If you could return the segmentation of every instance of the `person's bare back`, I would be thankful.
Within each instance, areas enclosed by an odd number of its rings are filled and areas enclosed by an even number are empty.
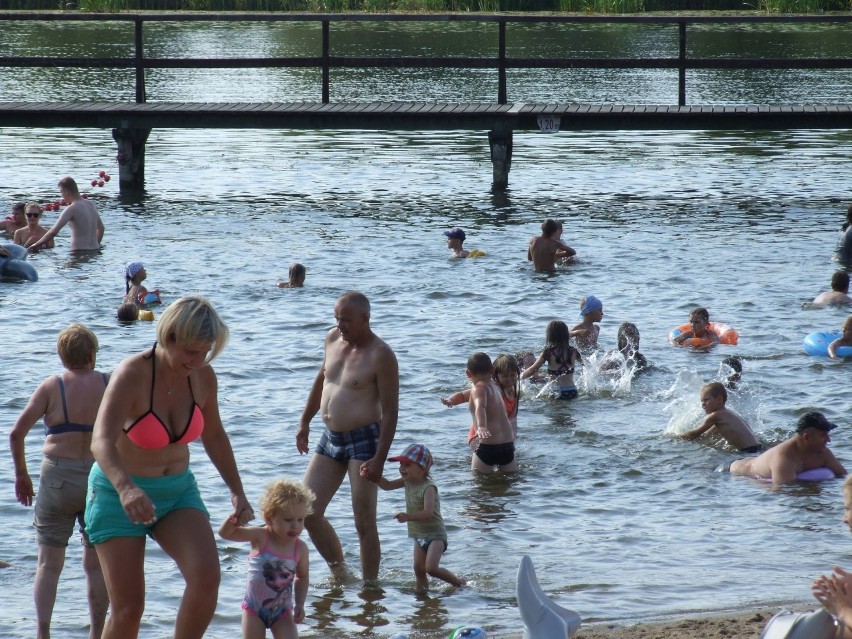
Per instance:
[[[727,408],[722,408],[707,416],[706,422],[712,423],[711,430],[713,429],[733,446],[741,450],[752,449],[760,445],[754,433],[745,420],[738,414],[732,410]]]
[[[482,444],[493,445],[502,444],[514,441],[514,437],[511,423],[507,415],[504,403],[499,388],[490,377],[475,382],[471,392],[469,407],[477,434]]]
[[[70,224],[71,230],[71,250],[98,250],[104,233],[104,226],[95,206],[80,195],[76,182],[70,176],[60,180],[59,185],[62,196],[69,204],[62,212],[56,222],[41,238],[30,245],[29,250],[37,250],[54,238],[66,224]]]
[[[830,440],[829,431],[835,428],[822,414],[814,411],[805,414],[797,421],[796,435],[756,457],[737,460],[731,463],[730,470],[732,474],[753,476],[772,480],[773,484],[789,483],[796,480],[798,474],[805,471],[824,467],[829,469],[839,477],[845,476],[846,470],[828,447]]]
[[[556,260],[573,257],[577,253],[574,249],[563,243],[560,239],[562,231],[562,223],[548,218],[542,225],[542,235],[534,237],[530,240],[527,259],[532,262],[536,271],[541,272],[552,272],[556,270]]]

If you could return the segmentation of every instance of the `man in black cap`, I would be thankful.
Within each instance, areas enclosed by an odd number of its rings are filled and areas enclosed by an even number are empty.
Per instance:
[[[797,423],[796,434],[787,440],[756,457],[740,459],[733,462],[730,468],[731,474],[754,476],[765,479],[771,479],[774,484],[790,483],[796,481],[798,473],[819,468],[829,468],[838,478],[846,475],[845,469],[828,447],[830,440],[829,432],[837,426],[828,421],[822,413],[813,411],[801,416]]]
[[[444,234],[447,238],[447,247],[452,251],[451,258],[467,258],[470,252],[463,248],[463,243],[466,237],[464,230],[459,227],[454,227],[454,228],[444,231]]]

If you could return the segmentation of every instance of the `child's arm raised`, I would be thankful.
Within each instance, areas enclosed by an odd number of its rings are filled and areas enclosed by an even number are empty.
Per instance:
[[[452,407],[469,401],[470,397],[470,389],[464,389],[453,394],[446,398],[442,397],[440,400],[445,406]]]
[[[299,559],[294,580],[294,600],[293,619],[295,623],[303,623],[305,616],[304,607],[309,584],[309,550],[305,542],[300,539],[297,542],[299,555]]]
[[[536,361],[522,372],[520,378],[524,379],[528,378],[532,376],[537,372],[544,362],[546,357],[546,351],[543,351]]]
[[[401,523],[412,521],[427,521],[434,518],[435,498],[437,494],[437,488],[434,486],[429,486],[424,493],[424,505],[422,510],[414,513],[398,513],[393,517]]]
[[[219,532],[220,537],[229,541],[250,542],[254,544],[257,542],[263,543],[266,533],[266,527],[248,526],[240,526],[237,522],[237,516],[230,516],[224,521],[220,527]]]
[[[404,479],[400,477],[400,478],[393,480],[389,480],[383,476],[379,481],[378,484],[380,488],[387,491],[390,490],[394,490],[400,488],[404,486]]]

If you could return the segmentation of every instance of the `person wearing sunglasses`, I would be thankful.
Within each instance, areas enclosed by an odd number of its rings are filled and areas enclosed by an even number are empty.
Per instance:
[[[14,243],[28,248],[43,237],[48,230],[39,224],[42,214],[42,208],[37,202],[28,202],[25,208],[27,225],[17,230],[14,235]],[[51,238],[41,245],[41,248],[54,248],[54,240]]]

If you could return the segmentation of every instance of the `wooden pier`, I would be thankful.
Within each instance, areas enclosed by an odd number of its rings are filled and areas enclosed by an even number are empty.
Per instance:
[[[136,102],[54,102],[0,101],[0,127],[77,127],[111,129],[119,151],[120,183],[122,190],[139,190],[144,184],[144,147],[152,128],[451,130],[487,130],[491,149],[494,190],[506,189],[511,162],[514,131],[643,130],[737,130],[852,129],[852,105],[687,105],[686,72],[696,69],[851,69],[852,58],[687,58],[687,25],[698,23],[734,23],[809,22],[852,23],[852,16],[651,17],[460,15],[410,15],[176,14],[120,14],[0,13],[0,23],[7,20],[102,20],[134,24],[135,56],[124,58],[0,57],[0,67],[135,68]],[[322,23],[321,57],[276,58],[204,58],[170,59],[144,57],[143,28],[146,23],[161,21],[236,21],[309,21]],[[506,25],[531,22],[629,22],[672,24],[678,28],[679,56],[670,58],[617,59],[601,58],[510,58],[506,56]],[[507,100],[506,70],[516,68],[633,68],[670,69],[678,74],[678,105],[579,104],[566,102],[539,103]],[[159,68],[312,67],[322,68],[321,97],[315,102],[149,102],[145,85],[145,70]],[[330,55],[330,26],[333,22],[442,21],[497,22],[498,46],[495,58],[339,57]],[[358,102],[331,100],[331,73],[333,69],[366,67],[493,68],[498,76],[498,94],[493,102],[428,102],[420,101]]]

